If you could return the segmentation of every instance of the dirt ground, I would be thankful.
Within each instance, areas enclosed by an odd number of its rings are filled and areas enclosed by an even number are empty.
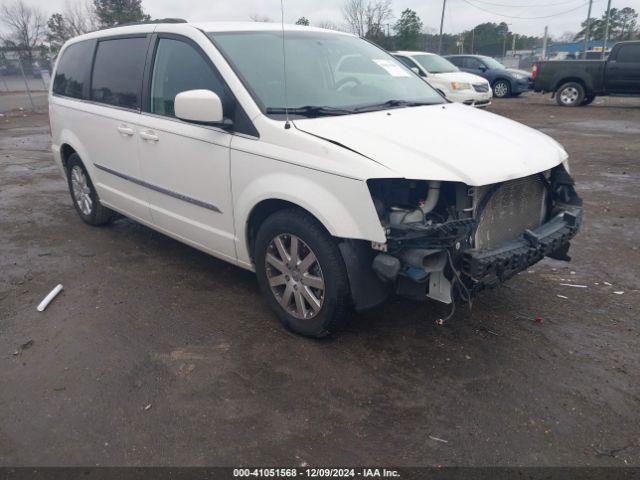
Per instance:
[[[490,111],[521,121],[556,138],[567,148],[586,211],[585,225],[574,243],[572,264],[546,260],[477,300],[471,313],[463,309],[444,327],[434,324],[449,307],[396,299],[375,310],[356,316],[348,332],[323,342],[299,338],[282,329],[261,298],[253,274],[217,260],[124,218],[103,229],[84,225],[74,211],[65,185],[51,159],[46,115],[0,117],[0,465],[383,465],[406,466],[455,465],[640,465],[640,195],[640,99],[599,99],[588,108],[560,109],[546,97],[531,95],[495,102]],[[35,306],[59,282],[66,288],[43,314]]]

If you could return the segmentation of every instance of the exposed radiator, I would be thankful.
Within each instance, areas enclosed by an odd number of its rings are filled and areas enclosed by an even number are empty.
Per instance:
[[[546,197],[547,191],[544,182],[539,173],[531,176],[505,182],[495,189],[494,185],[479,187],[474,188],[474,215],[478,222],[474,243],[475,249],[493,249],[508,241],[518,238],[528,229],[534,229],[542,224],[546,216]],[[491,195],[487,200],[483,200],[486,195]]]

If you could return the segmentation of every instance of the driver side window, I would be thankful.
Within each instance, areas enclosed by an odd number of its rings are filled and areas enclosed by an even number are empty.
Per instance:
[[[484,64],[479,60],[475,58],[465,58],[464,61],[464,68],[479,70],[484,67]]]
[[[221,99],[225,116],[230,116],[230,96],[226,94],[225,87],[221,80],[206,61],[194,47],[183,41],[166,38],[160,38],[156,50],[151,83],[150,111],[155,114],[164,116],[175,117],[174,102],[177,94],[184,91],[198,89],[206,89],[215,92]]]

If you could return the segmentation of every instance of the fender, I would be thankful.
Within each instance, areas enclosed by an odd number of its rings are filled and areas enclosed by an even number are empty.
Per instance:
[[[255,168],[251,180],[238,191],[238,184],[243,182],[233,175],[235,229],[238,261],[250,265],[251,261],[247,241],[248,221],[252,211],[261,201],[273,199],[286,201],[301,207],[315,217],[328,231],[334,237],[382,242],[386,242],[386,237],[377,214],[366,182],[315,171],[261,158],[259,162],[270,164],[265,169],[264,175],[255,175]],[[234,166],[241,162],[237,157],[231,162]],[[243,157],[248,154],[233,152]]]

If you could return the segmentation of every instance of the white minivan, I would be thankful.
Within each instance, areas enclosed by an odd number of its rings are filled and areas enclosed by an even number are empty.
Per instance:
[[[49,103],[54,158],[67,180],[76,211],[87,224],[106,225],[117,212],[205,252],[255,272],[267,302],[287,328],[304,335],[322,337],[342,327],[351,313],[375,306],[394,293],[418,299],[431,298],[452,305],[505,280],[546,256],[568,260],[569,241],[581,225],[581,202],[574,189],[564,149],[547,135],[502,117],[449,102],[396,59],[373,44],[349,34],[307,27],[252,23],[188,23],[176,21],[119,27],[83,35],[66,42],[56,64]]]
[[[477,75],[461,71],[453,64],[441,56],[431,53],[416,51],[398,51],[391,54],[410,68],[432,86],[440,91],[451,101],[482,108],[490,105],[493,94],[490,84],[487,80]]]

